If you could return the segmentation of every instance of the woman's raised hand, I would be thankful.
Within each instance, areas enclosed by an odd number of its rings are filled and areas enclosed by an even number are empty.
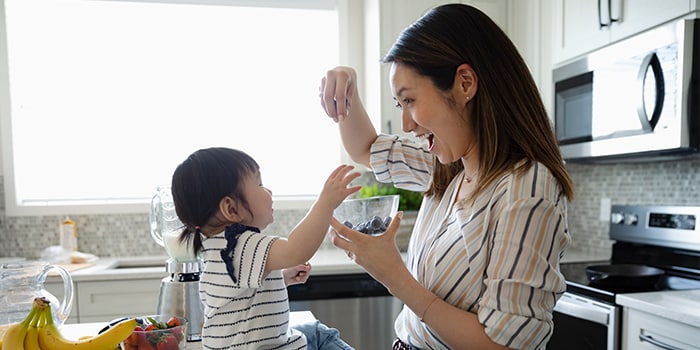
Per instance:
[[[322,78],[319,90],[319,96],[321,105],[328,116],[336,122],[344,120],[347,115],[350,108],[352,99],[357,96],[357,74],[353,68],[340,66],[327,71],[326,76]]]

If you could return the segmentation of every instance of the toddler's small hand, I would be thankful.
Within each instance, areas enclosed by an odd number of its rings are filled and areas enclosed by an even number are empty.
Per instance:
[[[291,268],[283,269],[283,275],[284,279],[287,286],[304,283],[308,280],[309,274],[310,269],[311,271],[311,265],[308,263],[302,264]]]

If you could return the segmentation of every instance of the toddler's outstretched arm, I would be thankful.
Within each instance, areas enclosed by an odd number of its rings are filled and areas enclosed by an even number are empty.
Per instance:
[[[322,243],[327,232],[334,209],[346,198],[360,189],[361,185],[350,186],[351,182],[362,174],[351,171],[355,168],[350,165],[341,165],[333,171],[326,181],[318,199],[313,204],[306,216],[301,221],[291,232],[287,238],[277,239],[272,245],[266,265],[266,272],[285,268],[306,263],[313,255]]]

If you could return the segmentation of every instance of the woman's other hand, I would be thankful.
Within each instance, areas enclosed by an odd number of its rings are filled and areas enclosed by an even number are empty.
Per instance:
[[[357,76],[355,70],[349,67],[337,67],[328,71],[322,79],[319,89],[319,95],[321,104],[326,114],[336,122],[343,121],[348,114],[353,97],[357,96]]]
[[[309,277],[309,273],[312,267],[309,263],[301,264],[294,267],[283,269],[282,271],[286,287],[287,286],[305,283]]]
[[[405,265],[395,240],[399,227],[403,212],[398,212],[394,217],[386,231],[378,236],[371,236],[355,230],[346,226],[333,217],[331,220],[331,235],[332,243],[337,247],[346,251],[348,257],[364,268],[372,277],[384,285],[390,291],[395,282],[393,279],[403,275],[397,272],[402,270],[406,270]]]

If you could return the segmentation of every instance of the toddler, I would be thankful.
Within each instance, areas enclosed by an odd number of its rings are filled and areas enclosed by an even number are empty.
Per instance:
[[[200,281],[200,294],[205,307],[205,316],[202,334],[203,349],[353,349],[339,338],[339,332],[318,322],[289,327],[289,304],[286,285],[306,282],[311,267],[307,262],[319,247],[328,229],[333,211],[346,197],[359,190],[361,186],[350,186],[351,182],[360,175],[350,165],[341,165],[333,171],[326,181],[318,198],[300,223],[285,238],[261,233],[273,221],[272,192],[263,185],[258,163],[243,151],[227,148],[209,148],[196,151],[177,167],[173,175],[171,189],[177,214],[185,227],[179,238],[182,242],[191,241],[195,254],[202,254],[205,266]]]

